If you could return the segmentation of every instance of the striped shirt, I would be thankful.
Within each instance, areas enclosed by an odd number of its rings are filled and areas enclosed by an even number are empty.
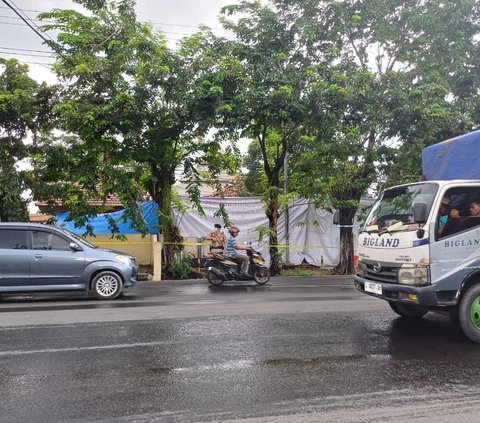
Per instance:
[[[236,251],[235,246],[237,245],[237,241],[236,240],[233,236],[229,236],[228,240],[227,241],[227,256],[233,257],[236,253]]]

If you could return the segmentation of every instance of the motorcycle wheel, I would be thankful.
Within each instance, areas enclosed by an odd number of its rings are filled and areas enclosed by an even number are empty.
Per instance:
[[[262,267],[260,267],[254,270],[254,279],[256,283],[262,285],[266,283],[270,280],[270,273],[268,268]]]
[[[217,286],[222,284],[224,280],[224,279],[210,270],[207,273],[207,278],[210,284]]]

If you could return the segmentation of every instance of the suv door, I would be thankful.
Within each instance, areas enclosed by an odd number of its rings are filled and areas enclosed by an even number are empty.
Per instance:
[[[15,287],[29,285],[29,280],[31,253],[29,246],[29,239],[30,232],[27,230],[8,228],[0,228],[0,287]]]
[[[75,251],[70,248],[71,240],[62,234],[47,229],[32,231],[32,241],[33,255],[31,264],[30,277],[31,283],[36,285],[62,286],[63,289],[77,289],[81,288],[81,277],[83,273],[85,265],[85,255],[83,250]]]

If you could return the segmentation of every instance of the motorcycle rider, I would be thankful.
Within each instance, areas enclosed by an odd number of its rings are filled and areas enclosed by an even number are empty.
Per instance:
[[[227,241],[227,256],[232,258],[241,262],[241,269],[240,269],[242,276],[249,277],[251,276],[248,273],[249,261],[249,257],[246,255],[237,253],[238,250],[251,250],[252,248],[251,246],[241,245],[238,244],[236,238],[239,232],[239,228],[235,226],[231,226],[228,231],[230,235]]]

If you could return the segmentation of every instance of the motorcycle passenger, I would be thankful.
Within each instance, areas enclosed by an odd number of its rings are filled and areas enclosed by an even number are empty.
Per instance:
[[[220,224],[214,224],[214,231],[208,236],[202,238],[206,240],[211,240],[212,243],[210,247],[210,251],[216,253],[223,254],[225,249],[227,239],[225,235],[220,228],[222,228]]]
[[[246,255],[237,253],[238,250],[249,250],[253,249],[249,246],[239,245],[237,242],[236,238],[239,232],[239,228],[234,226],[230,226],[229,231],[230,235],[227,241],[227,256],[232,258],[241,262],[241,268],[240,270],[242,275],[246,277],[251,277],[248,273],[249,261],[249,257]]]

